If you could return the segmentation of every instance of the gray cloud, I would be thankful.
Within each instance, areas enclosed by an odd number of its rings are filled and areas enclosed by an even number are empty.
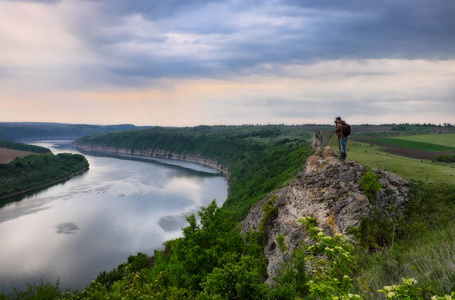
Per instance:
[[[10,90],[15,92],[22,86],[70,91],[80,91],[95,99],[100,91],[108,99],[118,99],[107,95],[123,91],[126,98],[153,109],[167,107],[167,103],[195,102],[194,107],[205,107],[215,121],[249,119],[252,109],[262,120],[314,118],[337,115],[349,103],[351,115],[381,115],[392,111],[404,116],[409,107],[422,115],[432,102],[432,108],[449,106],[436,111],[446,114],[452,109],[454,78],[446,69],[453,68],[455,53],[455,17],[455,2],[443,0],[371,0],[322,1],[318,0],[219,0],[215,1],[143,0],[135,1],[113,0],[74,0],[46,1],[47,5],[21,11],[24,3],[16,5],[0,0],[12,12],[8,24],[30,34],[16,37],[7,30],[0,31],[0,39],[7,48],[0,63],[0,75],[7,79],[0,83],[6,87],[16,83]],[[137,87],[140,92],[155,88],[157,93],[132,93]],[[39,20],[51,20],[34,24],[27,21],[34,16]],[[232,99],[241,99],[237,105],[231,105]]]
[[[239,4],[235,1],[97,1],[99,19],[86,23],[82,31],[96,52],[117,61],[124,61],[124,65],[111,67],[111,71],[119,75],[147,77],[188,76],[212,76],[238,71],[263,63],[309,63],[320,60],[385,58],[422,59],[449,59],[455,56],[455,40],[451,37],[455,31],[455,2],[438,0],[434,1],[361,1],[355,0],[339,2],[333,1],[255,1]],[[172,41],[168,34],[190,35],[195,39],[184,41]],[[134,15],[142,23],[128,25],[126,20]],[[139,28],[141,24],[150,25],[150,30]],[[179,53],[172,52],[179,47]],[[168,53],[158,54],[160,50]]]

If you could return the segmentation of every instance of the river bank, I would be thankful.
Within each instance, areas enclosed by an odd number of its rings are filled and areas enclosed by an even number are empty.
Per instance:
[[[88,170],[89,166],[78,171],[73,173],[70,175],[60,179],[56,180],[37,186],[13,193],[1,196],[0,195],[0,200],[3,199],[14,196],[20,195],[26,193],[44,188],[53,185],[57,183],[63,182]]]
[[[217,161],[212,159],[208,159],[198,154],[192,154],[184,153],[172,152],[168,150],[156,149],[138,149],[126,148],[114,147],[95,145],[90,145],[79,143],[71,143],[75,148],[81,151],[87,152],[91,152],[103,154],[130,155],[152,157],[186,161],[200,164],[217,170],[221,172],[224,177],[229,180],[230,173],[228,168]]]

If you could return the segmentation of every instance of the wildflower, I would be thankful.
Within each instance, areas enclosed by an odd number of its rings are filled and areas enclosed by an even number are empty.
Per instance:
[[[445,295],[445,299],[447,300],[451,300],[453,298],[449,295]]]
[[[349,276],[345,275],[344,274],[343,279],[349,279]]]
[[[409,278],[409,279],[402,278],[403,282],[407,285],[409,285],[416,284],[417,282],[417,280],[413,278]]]
[[[392,298],[396,295],[395,294],[394,292],[390,292],[387,294],[387,298]]]
[[[433,296],[432,295],[431,300],[437,300],[439,297],[435,295],[436,296]]]
[[[317,235],[319,236],[323,236],[325,234],[321,231],[319,231]]]
[[[352,294],[348,294],[348,296],[350,299],[355,295]]]

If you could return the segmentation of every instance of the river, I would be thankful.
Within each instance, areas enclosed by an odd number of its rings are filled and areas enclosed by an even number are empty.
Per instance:
[[[181,228],[187,225],[185,216],[199,211],[201,206],[207,206],[213,199],[217,199],[218,207],[222,205],[227,196],[227,181],[218,171],[194,163],[165,159],[99,156],[84,153],[90,164],[89,170],[66,181],[32,193],[0,200],[0,292],[11,292],[13,288],[23,289],[28,283],[55,282],[59,278],[61,289],[81,290],[93,280],[103,270],[109,271],[120,264],[126,262],[128,256],[140,252],[152,255],[154,249],[161,248],[164,241],[181,236]],[[67,141],[42,141],[33,144],[51,149],[54,154],[65,152],[80,153]]]

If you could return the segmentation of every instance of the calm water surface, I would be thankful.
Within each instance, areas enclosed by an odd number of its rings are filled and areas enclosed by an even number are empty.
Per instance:
[[[146,158],[136,159],[129,157],[120,158],[96,156],[85,154],[90,164],[90,170],[67,181],[29,195],[0,200],[0,291],[9,292],[15,287],[22,289],[27,283],[54,282],[59,278],[62,290],[67,288],[81,290],[95,278],[103,270],[111,270],[119,264],[126,262],[128,256],[139,252],[153,254],[153,249],[160,248],[163,242],[181,235],[181,228],[187,224],[184,216],[198,211],[201,206],[207,206],[213,199],[217,199],[217,204],[221,207],[227,196],[227,180],[217,171],[197,164],[172,160]],[[34,144],[50,148],[54,154],[64,152],[79,153],[71,146],[69,141],[49,141]]]

